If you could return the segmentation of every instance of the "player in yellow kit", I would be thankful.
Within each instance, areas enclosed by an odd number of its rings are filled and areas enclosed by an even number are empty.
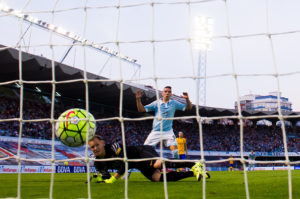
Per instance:
[[[182,159],[186,159],[188,155],[187,144],[186,145],[186,140],[183,136],[183,132],[180,131],[178,134],[178,138],[176,138],[177,142],[178,150],[179,158]]]
[[[230,155],[229,160],[229,171],[234,171],[233,165],[234,167],[234,161],[232,155]]]
[[[176,138],[178,149],[179,158],[182,159],[186,159],[188,155],[188,153],[186,139],[185,139],[182,131],[181,130],[178,134],[178,138]],[[205,174],[205,178],[208,179],[210,178],[210,175],[206,170]],[[199,162],[198,164],[202,170],[203,167],[203,164]],[[201,171],[201,176],[203,176],[203,171]],[[178,172],[183,169],[177,169]]]

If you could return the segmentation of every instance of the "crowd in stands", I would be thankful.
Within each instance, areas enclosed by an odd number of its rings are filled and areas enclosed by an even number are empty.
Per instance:
[[[243,132],[243,138],[244,151],[251,151],[251,150],[263,152],[283,152],[284,150],[283,140],[281,127],[275,126],[276,127],[268,126],[245,126]],[[240,151],[240,130],[239,126],[232,125],[206,124],[202,125],[203,131],[203,145],[205,151],[233,151],[235,152]],[[197,123],[192,124],[178,124],[174,126],[174,131],[177,132],[181,130],[185,132],[185,136],[187,140],[189,145],[189,149],[194,150],[199,150],[200,148],[199,133],[198,128],[199,128]],[[289,128],[291,127],[286,127],[287,140],[288,146],[288,151],[292,152],[299,151],[300,145],[300,127]]]
[[[253,150],[263,152],[283,152],[284,148],[281,128],[277,126],[245,126],[244,131],[244,150],[249,151]],[[203,143],[205,151],[240,151],[240,128],[236,125],[225,125],[217,124],[203,124]],[[0,96],[0,119],[11,119],[10,121],[0,122],[0,136],[11,136],[15,137],[19,136],[19,127],[20,123],[18,120],[20,112],[19,107],[19,99],[4,96]],[[124,122],[125,138],[127,145],[142,145],[151,130],[152,124],[150,119],[145,121]],[[48,121],[22,122],[22,137],[41,139],[52,139],[52,124]],[[45,102],[25,100],[23,103],[23,120],[37,120],[50,118],[51,112],[51,104]],[[197,122],[187,123],[175,120],[173,125],[175,134],[182,130],[187,140],[187,145],[189,150],[200,150],[199,127]],[[97,122],[97,129],[96,133],[104,137],[108,143],[115,142],[122,142],[121,124],[117,119],[103,122]],[[300,127],[286,127],[287,137],[288,151],[294,152],[299,151],[300,145]],[[72,107],[80,107],[84,108],[84,104],[73,104],[65,105],[62,103],[56,103],[55,108],[55,119],[64,111]],[[98,115],[95,118],[100,119]]]

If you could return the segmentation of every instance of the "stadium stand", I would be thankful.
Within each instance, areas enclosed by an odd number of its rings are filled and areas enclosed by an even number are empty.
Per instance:
[[[259,126],[254,125],[250,126],[246,126],[244,130],[244,150],[247,151],[253,150],[263,152],[283,152],[283,148],[281,128],[277,126]],[[204,151],[229,151],[236,152],[240,150],[239,145],[240,136],[239,133],[239,129],[237,125],[207,124],[203,124],[204,140]],[[126,142],[130,145],[138,145],[143,143],[151,129],[152,121],[143,121],[139,122],[125,122]],[[23,128],[23,132],[22,137],[27,138],[43,139],[50,140],[52,133],[52,125],[48,122],[25,122]],[[189,123],[174,121],[174,131],[177,132],[183,130],[188,141],[188,150],[199,150],[199,139],[198,126],[197,122]],[[109,142],[121,142],[120,123],[116,120],[101,122],[97,122],[97,133],[104,137]],[[49,104],[36,101],[24,101],[24,119],[48,118],[50,113],[50,108]],[[0,119],[15,118],[19,117],[18,99],[9,98],[2,96],[0,99],[1,106],[0,110],[1,112]],[[300,133],[300,127],[296,126],[292,127],[287,127],[288,143],[288,148],[290,152],[296,152],[300,147],[299,137]],[[0,135],[16,137],[18,136],[19,126],[18,122],[0,122]],[[61,105],[56,107],[55,113],[56,117],[69,106]],[[70,158],[74,155],[65,155]]]
[[[52,134],[52,126],[48,121],[36,122],[28,122],[24,121],[23,125],[21,153],[33,159],[44,158],[49,158],[51,154],[51,147],[50,142]],[[228,125],[224,125],[216,121],[213,123],[203,124],[204,151],[225,152],[240,152],[240,132],[237,120]],[[271,126],[259,126],[255,125],[257,121],[253,120],[253,125],[246,125],[244,129],[244,150],[249,152],[252,149],[257,152],[266,153],[279,153],[283,152],[283,142],[281,128],[275,125]],[[90,112],[98,119],[119,116],[119,98],[120,88],[118,82],[99,83],[89,83]],[[51,98],[52,84],[24,84],[23,119],[26,120],[33,119],[50,118],[51,108]],[[73,86],[58,84],[56,88],[57,92],[63,93],[63,96],[55,97],[55,110],[54,117],[56,118],[65,110],[76,107],[81,108],[85,108],[85,97],[84,92],[80,93],[74,91],[83,90],[85,89],[82,83],[77,83]],[[22,53],[23,63],[23,79],[32,81],[51,80],[51,61],[44,58],[26,53]],[[19,108],[20,96],[18,83],[8,85],[0,86],[0,119],[18,119],[20,112]],[[145,98],[142,99],[145,104],[156,99],[154,89],[143,85],[133,84],[135,85],[124,84],[123,99],[126,106],[123,110],[123,116],[128,117],[137,117],[144,116],[136,112],[135,95],[135,90],[142,89],[145,93]],[[143,143],[151,129],[152,120],[133,122],[124,121],[125,129],[126,143],[129,145],[139,145]],[[10,81],[18,79],[18,51],[14,49],[7,49],[0,52],[0,65],[6,66],[0,75],[0,82]],[[174,123],[174,132],[183,131],[187,140],[188,149],[192,151],[198,151],[200,146],[199,141],[198,123],[195,121],[184,121],[176,120]],[[102,135],[106,139],[108,143],[121,141],[120,123],[116,119],[104,122],[97,122],[97,134]],[[287,133],[288,151],[291,152],[299,153],[300,143],[300,129],[296,124],[298,119],[288,118],[292,125],[286,127]],[[56,80],[77,79],[82,77],[82,71],[62,64],[56,63]],[[0,136],[5,138],[15,138],[19,136],[19,122],[15,120],[11,121],[0,122]],[[58,143],[56,144],[56,158],[61,159],[84,156],[83,152],[84,148],[70,148]],[[207,117],[216,116],[232,116],[237,115],[236,110],[210,107],[199,107],[200,114]],[[0,156],[4,157],[10,154],[16,154],[16,142],[5,141],[0,144]],[[277,114],[276,112],[242,111],[244,116],[258,116]],[[46,142],[36,143],[27,144],[22,141],[27,139],[32,139]],[[103,79],[103,77],[98,76],[88,73],[88,79]],[[3,164],[16,163],[14,159],[10,159],[0,163]],[[274,125],[279,118],[268,118]],[[31,75],[37,71],[42,71],[41,76]],[[25,162],[21,164],[42,164],[44,163]],[[192,111],[187,115],[195,115],[195,105]],[[219,156],[217,157],[206,157],[207,161],[211,158],[227,158]],[[299,113],[291,112],[290,115],[298,115]],[[178,116],[183,115],[179,111]],[[174,96],[179,101],[179,97]],[[35,90],[39,87],[40,91]]]

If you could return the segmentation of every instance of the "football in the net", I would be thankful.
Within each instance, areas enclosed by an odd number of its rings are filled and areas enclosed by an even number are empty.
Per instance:
[[[96,124],[94,120],[95,120],[92,114],[83,109],[78,108],[74,108],[66,111],[61,114],[56,124],[56,137],[64,144],[71,147],[78,147],[84,145],[88,135],[88,139],[92,138],[95,134],[96,128]]]

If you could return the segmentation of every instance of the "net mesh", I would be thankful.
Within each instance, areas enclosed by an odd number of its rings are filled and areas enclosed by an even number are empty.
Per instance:
[[[234,116],[225,116],[209,117],[201,116],[198,103],[196,103],[196,115],[171,118],[169,120],[192,119],[196,119],[199,127],[199,137],[201,157],[200,161],[204,164],[204,169],[210,164],[215,163],[227,162],[228,159],[213,161],[205,160],[203,142],[203,130],[202,121],[209,119],[213,120],[226,119],[235,119],[239,120],[240,125],[240,158],[233,159],[242,163],[244,170],[244,174],[245,194],[246,198],[250,198],[246,166],[249,160],[244,158],[244,120],[251,119],[278,118],[281,122],[282,135],[284,147],[285,160],[279,161],[259,161],[255,160],[255,163],[265,164],[274,163],[282,163],[288,165],[288,192],[289,198],[292,198],[292,187],[291,166],[299,163],[299,161],[291,162],[289,159],[287,141],[286,129],[284,120],[291,118],[298,118],[298,115],[284,115],[280,107],[280,77],[294,75],[300,73],[299,71],[279,73],[274,44],[274,38],[278,36],[295,34],[300,32],[300,30],[296,30],[276,32],[270,31],[269,7],[269,1],[265,0],[265,29],[263,33],[237,34],[231,34],[230,1],[222,0],[174,1],[166,2],[154,1],[138,3],[123,3],[119,1],[112,5],[106,5],[102,6],[90,4],[88,0],[82,2],[82,6],[74,7],[70,6],[66,8],[56,8],[61,1],[54,1],[54,6],[50,9],[40,9],[28,11],[26,9],[33,1],[27,0],[19,12],[27,15],[44,14],[49,14],[50,24],[55,24],[57,15],[70,12],[83,12],[82,27],[82,38],[88,37],[87,28],[89,20],[96,20],[92,17],[89,18],[89,11],[94,10],[100,11],[109,10],[114,13],[117,20],[113,39],[104,41],[97,43],[100,45],[114,45],[117,52],[122,52],[123,46],[133,44],[146,43],[150,44],[152,53],[152,70],[153,74],[149,77],[145,76],[141,78],[124,78],[124,59],[117,55],[118,73],[119,77],[114,76],[112,79],[90,79],[87,77],[89,57],[87,55],[86,49],[91,46],[86,42],[75,42],[71,44],[63,42],[60,43],[57,38],[57,32],[49,30],[49,40],[47,43],[45,38],[41,39],[45,42],[34,44],[22,42],[24,31],[27,31],[26,25],[28,25],[22,16],[18,21],[20,29],[17,44],[9,46],[19,49],[19,71],[22,71],[22,51],[35,48],[44,47],[49,47],[52,67],[52,80],[48,81],[27,81],[22,79],[22,72],[20,72],[18,80],[0,83],[0,85],[6,85],[17,82],[20,86],[20,110],[19,117],[11,119],[1,119],[0,122],[6,122],[15,121],[19,122],[19,135],[17,155],[13,157],[17,160],[19,165],[17,198],[21,198],[21,161],[50,161],[54,172],[56,163],[66,161],[55,159],[55,122],[57,122],[54,114],[55,108],[56,85],[78,82],[83,82],[86,102],[85,108],[88,112],[90,108],[89,103],[89,83],[94,82],[111,82],[118,81],[120,89],[119,117],[114,117],[102,119],[96,119],[97,122],[113,120],[117,120],[121,123],[122,141],[123,145],[126,146],[126,140],[124,122],[129,121],[139,121],[153,119],[156,117],[136,118],[128,118],[123,115],[124,106],[123,101],[124,83],[151,80],[155,88],[157,101],[159,98],[159,92],[160,80],[167,80],[190,79],[194,81],[196,97],[196,102],[198,102],[199,90],[197,86],[197,80],[205,78],[210,79],[228,77],[232,77],[234,80],[237,104],[240,104],[240,98],[239,77],[249,77],[266,76],[275,78],[278,97],[278,114],[273,115],[255,116],[246,116],[242,114],[241,106],[238,106],[238,115]],[[193,40],[190,28],[193,14],[192,9],[197,6],[216,2],[223,6],[225,11],[226,23],[226,33],[222,35],[213,36],[213,41],[220,39],[226,39],[229,44],[229,52],[231,60],[232,72],[215,75],[209,75],[205,77],[196,75],[197,65],[194,60],[192,44]],[[236,65],[236,56],[233,46],[233,42],[238,39],[250,38],[253,37],[263,37],[268,39],[272,58],[273,72],[263,74],[259,73],[243,74],[237,72]],[[49,121],[52,125],[52,132],[51,159],[29,160],[31,159],[21,158],[21,146],[22,140],[23,124],[29,122],[42,122]],[[157,50],[157,46],[163,43],[178,42],[187,42],[188,48],[188,53],[193,73],[192,75],[180,75],[160,76],[157,61],[161,52]],[[51,114],[50,118],[40,119],[24,120],[23,116],[24,88],[24,84],[35,84],[37,83],[49,83],[52,85],[51,110]],[[168,37],[164,39],[156,39],[157,23],[156,11],[163,8],[165,6],[180,6],[185,8],[187,12],[186,23],[186,37]],[[137,10],[148,6],[151,10],[151,19],[148,21],[151,28],[151,33],[150,37],[146,39],[128,40],[122,40],[120,33],[120,21],[122,20],[121,13],[130,8]],[[81,47],[82,64],[84,73],[84,79],[56,81],[55,76],[55,61],[57,61],[57,47]],[[127,174],[129,161],[144,161],[142,160],[128,160],[125,149],[123,160],[126,164],[125,193],[125,198],[128,198],[128,181]],[[1,13],[1,18],[15,17],[15,13],[7,12],[4,7],[5,1],[2,1]],[[85,151],[85,157],[79,159],[85,161],[89,171],[90,161],[88,149],[86,146]],[[54,176],[56,175],[52,172],[50,185],[49,198],[53,198]],[[164,171],[164,197],[168,198],[166,175]],[[87,172],[88,190],[87,197],[91,199],[91,192],[89,179],[91,175]],[[206,179],[203,177],[203,191],[202,198],[206,198]],[[164,163],[167,159],[163,158],[163,145],[161,141],[160,146],[161,151],[159,159]],[[2,51],[10,47],[4,47],[3,46]],[[114,158],[110,160],[121,160],[118,158]],[[177,162],[183,160],[168,160]],[[184,160],[192,162],[196,160]],[[163,163],[163,169],[167,168]],[[138,16],[138,11],[135,16]]]

